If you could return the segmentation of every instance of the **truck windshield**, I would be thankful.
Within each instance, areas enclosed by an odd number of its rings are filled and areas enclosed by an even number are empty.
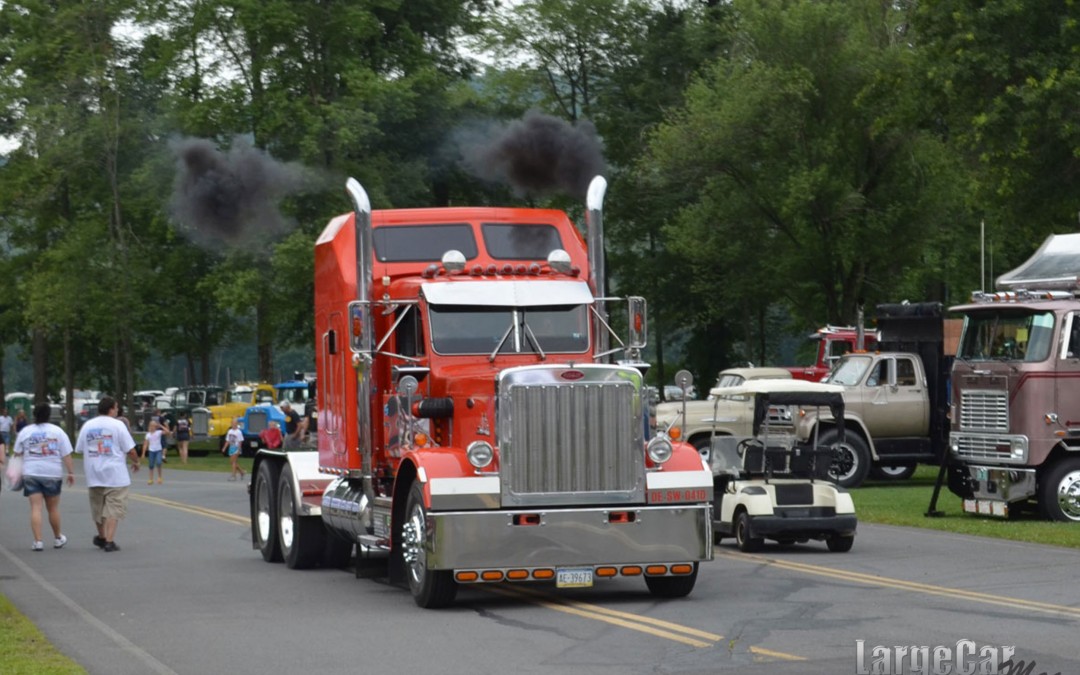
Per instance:
[[[1055,316],[1050,312],[992,311],[971,312],[966,317],[958,357],[970,361],[1013,361],[1036,362],[1045,360],[1050,354]]]
[[[839,360],[830,373],[821,381],[844,386],[853,386],[858,384],[872,362],[872,358],[868,356],[849,355]]]
[[[499,353],[582,353],[588,349],[588,311],[586,306],[539,306],[523,308],[431,305],[429,309],[432,347],[439,354],[490,354],[499,346]]]

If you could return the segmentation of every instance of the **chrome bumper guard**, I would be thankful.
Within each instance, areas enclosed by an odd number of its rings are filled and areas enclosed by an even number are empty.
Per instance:
[[[713,559],[711,504],[704,503],[672,506],[629,506],[624,508],[546,509],[482,512],[435,512],[427,514],[429,531],[427,561],[429,569],[512,567],[526,568],[576,565],[668,562],[673,561],[704,561]],[[633,514],[631,522],[613,522],[627,519],[613,518],[613,514]]]
[[[975,499],[1010,502],[1022,501],[1032,497],[1036,494],[1036,469],[1007,468],[976,465],[966,465],[965,468],[974,490],[973,495]]]

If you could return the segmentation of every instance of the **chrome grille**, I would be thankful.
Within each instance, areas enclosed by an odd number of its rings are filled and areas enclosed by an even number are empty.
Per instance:
[[[552,505],[572,503],[622,503],[644,500],[644,461],[643,444],[644,424],[640,392],[640,376],[636,371],[612,366],[593,366],[577,368],[513,369],[523,377],[504,376],[500,386],[499,439],[503,505]],[[568,370],[585,374],[579,380],[561,380],[558,374]],[[618,376],[628,370],[636,377]]]
[[[960,423],[960,429],[966,431],[998,431],[1009,432],[1008,395],[1006,391],[998,390],[966,390],[961,392]]]
[[[971,434],[962,432],[951,434],[951,443],[955,449],[954,453],[959,459],[988,461],[996,463],[1024,464],[1027,460],[1029,441],[1026,436],[1018,435],[1009,436],[992,434]]]
[[[245,431],[249,434],[257,434],[268,428],[268,413],[264,411],[251,411],[246,416],[246,422]]]
[[[204,436],[209,434],[209,424],[210,414],[208,410],[204,409],[197,409],[192,411],[191,415],[192,421],[192,430],[194,434]]]

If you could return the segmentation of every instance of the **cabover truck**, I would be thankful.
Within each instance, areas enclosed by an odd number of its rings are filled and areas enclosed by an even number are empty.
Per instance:
[[[700,562],[712,559],[712,473],[694,447],[661,434],[649,435],[641,349],[645,346],[646,308],[643,298],[626,298],[629,337],[625,343],[610,329],[603,260],[602,204],[607,182],[599,176],[590,183],[585,213],[588,244],[565,213],[557,210],[461,207],[372,211],[366,192],[353,178],[346,183],[355,211],[332,219],[317,239],[315,254],[315,327],[319,421],[317,451],[258,451],[254,460],[250,499],[252,544],[267,562],[284,560],[290,568],[346,565],[352,555],[358,571],[384,555],[390,582],[406,584],[419,607],[448,606],[462,584],[543,581],[562,587],[589,586],[601,579],[641,577],[654,596],[679,597],[692,592]]]
[[[948,487],[963,500],[964,511],[1002,517],[1034,505],[1051,520],[1080,522],[1080,300],[1080,234],[1050,235],[1026,263],[996,279],[996,292],[975,292],[970,303],[950,308],[964,316],[963,329],[952,375],[954,417],[951,426]]]

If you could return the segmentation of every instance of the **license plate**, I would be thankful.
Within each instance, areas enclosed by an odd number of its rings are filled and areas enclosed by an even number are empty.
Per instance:
[[[593,572],[592,568],[558,568],[556,572],[556,586],[560,588],[583,587],[591,587],[593,584]]]

